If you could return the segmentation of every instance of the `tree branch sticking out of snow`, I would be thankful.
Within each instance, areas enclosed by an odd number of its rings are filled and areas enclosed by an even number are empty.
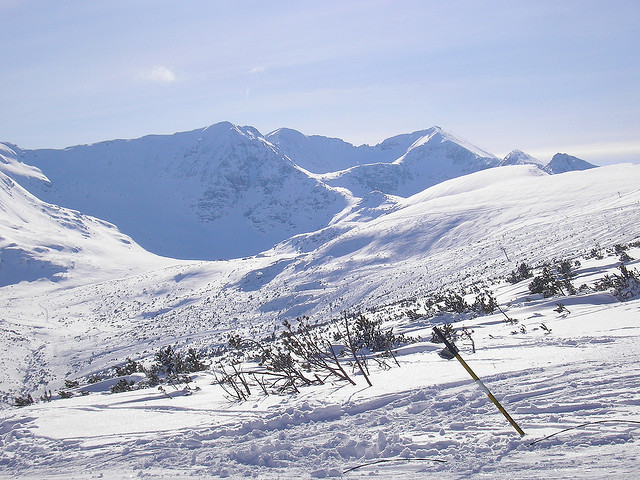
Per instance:
[[[363,315],[350,316],[345,313],[340,321],[335,321],[324,324],[310,324],[308,317],[297,318],[295,323],[284,321],[285,331],[277,338],[260,341],[242,338],[237,335],[230,335],[229,344],[234,350],[231,354],[231,361],[218,366],[217,381],[231,399],[245,401],[251,393],[251,386],[256,386],[266,395],[273,393],[282,394],[298,392],[299,387],[324,383],[330,379],[356,384],[355,380],[347,371],[350,364],[361,373],[368,385],[372,385],[371,375],[367,361],[373,359],[380,368],[391,369],[384,359],[392,358],[397,366],[401,366],[392,349],[413,339],[382,329],[382,321],[368,319]],[[240,368],[240,363],[257,362],[257,367]],[[344,355],[350,353],[353,363]]]

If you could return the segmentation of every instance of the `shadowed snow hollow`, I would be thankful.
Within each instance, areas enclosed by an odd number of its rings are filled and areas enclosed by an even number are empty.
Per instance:
[[[143,250],[127,236],[118,231],[115,226],[72,210],[41,202],[0,171],[0,283],[0,287],[17,284],[23,281],[49,280],[55,282],[66,279],[68,284],[88,283],[133,273],[149,268],[158,268],[168,262]]]

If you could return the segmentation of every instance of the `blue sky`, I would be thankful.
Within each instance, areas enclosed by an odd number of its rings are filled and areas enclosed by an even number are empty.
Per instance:
[[[280,127],[294,128],[305,133],[340,137],[355,144],[379,142],[388,137],[437,125],[501,157],[516,147],[546,161],[558,150],[601,164],[640,160],[640,1],[373,1],[214,1],[112,0],[106,1],[0,0],[0,139],[27,148],[55,148],[110,139],[189,130],[226,120],[258,128],[263,134]]]

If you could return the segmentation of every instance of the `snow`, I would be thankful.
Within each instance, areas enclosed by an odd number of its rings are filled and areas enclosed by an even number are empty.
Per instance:
[[[117,394],[94,394],[2,412],[0,478],[82,476],[86,478],[128,478],[133,475],[154,478],[326,478],[362,478],[366,477],[397,478],[436,474],[442,478],[572,478],[632,477],[638,468],[638,457],[630,454],[637,446],[640,418],[640,370],[638,366],[640,324],[636,321],[640,300],[623,303],[591,295],[572,297],[571,314],[557,314],[553,300],[534,300],[509,304],[508,315],[519,318],[529,333],[513,335],[498,314],[463,321],[475,331],[477,354],[463,346],[462,355],[525,431],[521,439],[456,361],[443,360],[435,353],[438,347],[425,342],[398,354],[402,367],[373,373],[374,387],[365,387],[361,378],[356,388],[338,384],[307,388],[294,397],[256,396],[243,403],[229,402],[207,372],[195,375],[190,395],[169,387],[168,396],[153,388]],[[502,301],[525,296],[525,282],[515,286],[502,284],[498,290]],[[410,333],[430,330],[431,321],[403,322]],[[342,473],[349,468],[381,459],[397,460]],[[545,436],[590,422],[605,422],[571,430],[543,441]],[[547,335],[537,326],[542,322],[553,330]],[[443,461],[406,461],[402,459],[429,459]],[[594,266],[586,261],[581,271]]]
[[[59,150],[23,150],[20,158],[21,164],[37,166],[51,182],[44,182],[39,178],[14,178],[31,192],[47,202],[78,210],[113,223],[146,249],[160,255],[176,258],[203,259],[233,258],[256,254],[295,234],[315,230],[325,225],[348,204],[349,198],[344,192],[339,192],[314,179],[279,153],[253,127],[241,127],[225,122],[202,129],[168,136],[149,136],[134,140],[117,140]]]
[[[522,165],[531,164],[536,165],[542,168],[544,166],[542,162],[534,157],[520,150],[516,149],[507,154],[500,164],[501,166],[514,165]]]
[[[421,134],[402,156],[391,163],[375,163],[356,166],[342,171],[325,174],[319,177],[328,185],[346,188],[356,196],[361,197],[374,190],[380,191],[386,194],[407,197],[417,193],[429,187],[444,181],[498,165],[500,159],[443,131],[437,126],[420,133]]]
[[[354,146],[339,139],[304,135],[291,129],[281,129],[264,136],[256,128],[223,122],[205,128],[171,135],[152,135],[132,140],[115,140],[57,150],[23,150],[9,144],[0,144],[0,170],[42,200],[111,222],[145,249],[159,255],[175,258],[209,260],[239,258],[255,255],[295,235],[319,230],[354,212],[354,206],[368,204],[377,191],[389,200],[381,200],[392,209],[393,197],[408,197],[440,182],[499,165],[501,161],[491,154],[437,127],[392,137],[375,146]],[[555,167],[554,173],[584,168],[580,162]]]
[[[38,168],[19,161],[18,157],[22,154],[22,150],[15,146],[10,144],[0,143],[0,172],[12,177],[34,178],[43,182],[50,182],[47,178]]]
[[[547,172],[554,174],[564,173],[570,171],[592,169],[590,168],[595,168],[595,165],[573,156],[563,153],[556,153],[551,160],[544,168]]]
[[[418,139],[424,136],[428,130],[394,136],[374,146],[362,145],[357,147],[340,139],[324,137],[317,135],[308,136],[292,129],[282,128],[266,135],[265,138],[274,145],[297,165],[313,173],[321,174],[344,170],[357,165],[377,163],[391,163],[406,153],[407,149]]]
[[[0,349],[0,390],[5,407],[0,410],[0,478],[107,478],[424,478],[632,478],[640,468],[637,455],[640,415],[640,297],[620,302],[611,292],[592,290],[599,278],[618,272],[619,259],[612,246],[640,241],[640,166],[620,165],[549,175],[535,165],[495,166],[499,161],[436,129],[413,140],[402,155],[375,168],[423,170],[433,159],[454,177],[407,196],[363,189],[361,195],[330,186],[308,174],[253,128],[219,124],[196,132],[71,148],[66,152],[22,151],[7,145],[2,154],[14,180],[0,172]],[[387,369],[370,364],[372,387],[354,372],[355,385],[333,382],[301,388],[298,394],[264,396],[255,390],[246,402],[233,401],[217,384],[213,370],[193,374],[192,383],[111,394],[116,377],[87,385],[85,379],[131,359],[149,362],[160,347],[194,348],[212,355],[227,343],[229,333],[260,340],[279,330],[283,320],[307,315],[316,320],[336,319],[346,310],[384,319],[389,328],[422,339],[397,349],[400,366]],[[202,176],[243,195],[236,205],[224,204],[230,223],[217,225],[243,232],[231,219],[250,204],[264,229],[279,222],[269,215],[301,207],[305,214],[329,213],[314,226],[312,220],[282,234],[278,244],[255,255],[223,261],[182,260],[150,254],[115,225],[68,208],[41,201],[15,182],[70,198],[78,178],[104,178],[104,185],[125,185],[120,192],[142,202],[158,188],[194,188],[192,199],[203,191]],[[527,279],[512,286],[503,278],[523,260],[533,266],[562,257],[580,261],[573,284],[590,286],[573,295],[545,298],[529,292]],[[521,438],[456,361],[437,355],[442,346],[429,342],[432,327],[449,322],[472,329],[477,353],[460,341],[462,356],[527,434]],[[505,313],[519,323],[505,323],[501,313],[476,317],[466,314],[427,315],[427,299],[433,292],[464,287],[471,298],[474,287],[491,289]],[[157,196],[147,200],[165,222],[156,231],[171,238],[172,205],[188,206],[172,197],[165,205]],[[55,399],[18,409],[9,405],[15,396],[31,393],[36,400],[50,389]],[[627,268],[640,270],[640,245],[628,249]],[[88,193],[98,208],[108,189],[88,192],[79,183],[77,199]],[[82,380],[71,398],[58,398],[68,379]],[[328,201],[319,209],[299,197],[314,191],[309,202]],[[463,175],[471,158],[478,171]],[[152,182],[144,189],[134,173]]]

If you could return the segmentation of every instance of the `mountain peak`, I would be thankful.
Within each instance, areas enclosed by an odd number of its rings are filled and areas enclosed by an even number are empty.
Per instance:
[[[570,171],[591,169],[592,168],[596,168],[596,166],[582,159],[563,153],[556,153],[548,164],[543,169],[549,173],[555,174],[564,173]]]
[[[436,146],[440,144],[444,144],[456,148],[461,148],[478,157],[498,160],[497,157],[490,153],[485,151],[465,140],[451,133],[444,130],[438,126],[434,126],[421,132],[415,132],[423,134],[408,149],[407,154],[413,149],[427,145],[433,146],[435,148],[441,148]],[[402,162],[402,159],[397,160]]]
[[[536,158],[518,149],[514,149],[500,162],[500,166],[517,165],[525,165],[529,164],[536,165],[542,168],[543,163]]]

